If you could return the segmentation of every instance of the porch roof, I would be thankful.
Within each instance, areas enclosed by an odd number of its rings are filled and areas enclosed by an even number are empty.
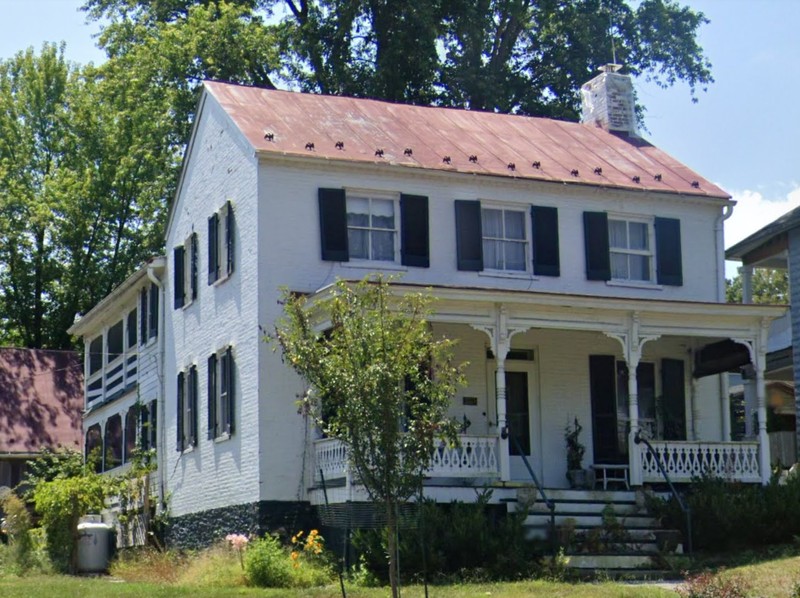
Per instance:
[[[507,311],[508,325],[513,328],[551,328],[581,330],[593,330],[612,333],[625,333],[629,328],[631,316],[636,315],[640,318],[640,331],[642,335],[674,335],[717,338],[755,338],[760,328],[785,313],[787,306],[755,304],[741,304],[620,297],[491,289],[475,287],[439,285],[434,286],[408,283],[393,283],[394,293],[424,292],[438,298],[431,320],[482,326],[494,325],[496,318],[496,307],[502,305]],[[312,299],[322,299],[332,291],[332,285],[321,288],[312,295]]]

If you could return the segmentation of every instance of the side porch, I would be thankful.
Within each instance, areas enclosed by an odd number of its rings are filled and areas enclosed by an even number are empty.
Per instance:
[[[455,360],[466,363],[467,385],[453,397],[449,414],[461,427],[459,446],[442,443],[434,449],[425,482],[425,493],[439,500],[468,499],[483,488],[491,488],[497,501],[509,500],[522,485],[554,490],[568,488],[565,428],[578,422],[582,429],[579,439],[585,450],[583,465],[601,474],[596,486],[602,490],[602,474],[613,478],[608,486],[620,490],[665,482],[659,462],[673,482],[686,482],[703,474],[749,483],[767,483],[771,466],[767,434],[764,377],[769,322],[783,313],[783,307],[735,305],[442,288],[432,291],[439,299],[432,321],[435,332],[458,340]],[[351,473],[345,448],[334,439],[312,440],[306,480],[311,503],[323,503],[323,478],[330,503],[364,499]],[[732,442],[726,372],[750,364],[754,369],[758,394],[758,431],[744,442]],[[648,439],[653,451],[635,440],[638,434]],[[406,285],[397,285],[399,292],[407,291]]]

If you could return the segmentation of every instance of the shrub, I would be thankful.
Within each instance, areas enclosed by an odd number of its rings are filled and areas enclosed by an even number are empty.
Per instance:
[[[400,560],[404,577],[421,578],[426,570],[445,577],[454,575],[486,580],[507,580],[528,577],[539,557],[536,544],[525,539],[523,523],[526,515],[526,508],[510,515],[489,504],[492,492],[485,492],[473,503],[454,502],[444,505],[426,499],[419,504],[418,519],[410,526],[399,531]],[[360,530],[353,535],[353,546],[362,558],[362,564],[376,577],[385,582],[388,576],[386,531],[382,530]]]
[[[3,531],[7,536],[9,544],[9,555],[13,570],[18,574],[25,574],[33,566],[33,544],[30,536],[31,518],[27,508],[23,501],[13,493],[9,491],[2,500],[2,508],[5,514],[3,521]]]
[[[244,567],[249,582],[253,585],[260,587],[288,587],[290,583],[292,565],[278,539],[272,535],[267,535],[250,543],[244,556]]]
[[[741,576],[728,576],[716,575],[709,572],[704,572],[686,579],[685,583],[677,588],[678,594],[683,598],[746,598],[750,589],[749,584]]]
[[[785,485],[779,485],[776,480],[766,486],[728,482],[719,478],[706,477],[693,481],[684,497],[691,510],[694,548],[715,550],[789,542],[800,533],[800,513],[796,506],[800,501],[800,477],[790,477]],[[665,527],[680,529],[686,534],[685,518],[674,498],[667,501],[652,501],[650,506],[655,515],[662,518]]]

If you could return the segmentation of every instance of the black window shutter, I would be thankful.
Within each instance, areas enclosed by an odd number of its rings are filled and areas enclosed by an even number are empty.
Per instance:
[[[157,400],[152,400],[149,405],[150,421],[150,427],[149,431],[150,439],[150,447],[154,449],[158,447],[157,431],[158,429]]]
[[[655,218],[657,284],[676,286],[682,286],[683,282],[682,275],[682,258],[680,224],[680,220],[669,218]]]
[[[198,257],[199,259],[198,237],[196,233],[193,233],[190,238],[190,262],[191,270],[190,274],[191,298],[193,300],[197,299],[198,289]]]
[[[235,412],[234,410],[235,402],[235,395],[234,391],[235,385],[235,370],[232,352],[232,348],[228,347],[226,351],[225,356],[227,363],[227,384],[228,394],[227,399],[228,403],[227,418],[227,430],[231,435],[234,431]]]
[[[208,414],[208,439],[212,440],[218,436],[216,407],[217,397],[217,358],[216,354],[212,354],[208,359],[208,404],[207,408]]]
[[[180,372],[177,377],[177,427],[176,450],[180,452],[184,450],[184,434],[183,425],[185,394],[185,376],[184,372]]]
[[[225,233],[226,251],[226,271],[228,275],[232,274],[234,267],[234,236],[235,230],[234,221],[234,213],[231,202],[229,200],[226,205]]]
[[[326,261],[349,261],[346,206],[346,197],[344,189],[333,189],[319,188],[318,193],[322,259]]]
[[[198,419],[197,410],[198,380],[197,370],[196,366],[192,366],[189,370],[189,383],[188,402],[187,417],[189,417],[190,437],[188,441],[190,446],[197,446],[197,423]]]
[[[589,355],[590,395],[592,418],[592,434],[594,463],[618,463],[621,457],[619,453],[617,431],[616,378],[617,373],[615,357],[610,355]]]
[[[185,298],[184,270],[185,266],[184,261],[185,249],[182,245],[173,249],[173,257],[174,277],[173,281],[174,287],[174,305],[175,309],[183,307]]]
[[[401,263],[407,266],[429,268],[429,231],[428,198],[424,196],[408,195],[402,194],[400,200],[401,222]]]
[[[149,308],[149,335],[151,338],[157,336],[158,332],[159,302],[159,288],[154,284],[150,285]]]
[[[685,407],[686,403],[684,361],[674,359],[663,359],[661,364],[662,368],[662,387],[661,416],[663,423],[664,440],[686,440],[686,420]]]
[[[149,414],[149,410],[147,406],[143,406],[139,412],[139,426],[140,434],[139,443],[142,450],[145,451],[150,449],[150,433]]]
[[[608,225],[607,214],[603,212],[584,212],[585,257],[586,261],[586,275],[588,280],[611,280],[609,248]]]
[[[219,277],[219,251],[218,236],[219,218],[217,212],[208,218],[208,285],[213,284]]]
[[[139,323],[140,333],[140,344],[145,344],[148,337],[148,291],[146,286],[140,291],[140,319]]]
[[[533,274],[543,276],[560,276],[559,234],[558,229],[558,213],[556,207],[532,206],[531,211],[533,238],[532,242],[533,252]]]
[[[481,207],[480,201],[472,200],[455,200],[457,255],[457,264],[458,270],[467,271],[483,271],[482,236]]]

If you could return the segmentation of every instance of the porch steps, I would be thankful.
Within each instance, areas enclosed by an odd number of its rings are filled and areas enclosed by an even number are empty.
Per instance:
[[[649,515],[642,496],[633,491],[567,490],[545,490],[547,497],[555,503],[554,515],[557,539],[563,548],[567,567],[580,577],[602,575],[617,578],[667,579],[675,577],[675,572],[670,570],[665,557],[663,534],[658,521]],[[517,493],[517,499],[508,503],[509,511],[527,507],[526,527],[530,537],[547,538],[550,531],[550,512],[535,488],[520,488]]]

